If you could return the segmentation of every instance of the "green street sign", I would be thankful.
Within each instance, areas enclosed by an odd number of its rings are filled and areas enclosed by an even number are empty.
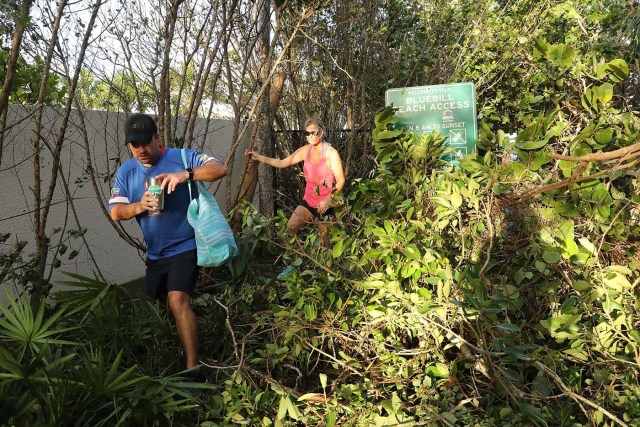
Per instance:
[[[450,84],[388,89],[385,96],[386,105],[397,108],[396,117],[400,119],[397,125],[402,126],[414,134],[430,133],[435,130],[447,138],[446,145],[456,149],[449,156],[448,161],[455,163],[465,155],[474,152],[477,135],[476,100],[474,83],[454,83]]]

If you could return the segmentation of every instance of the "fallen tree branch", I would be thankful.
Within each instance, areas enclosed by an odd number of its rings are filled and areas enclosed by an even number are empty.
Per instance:
[[[621,170],[630,168],[638,164],[640,155],[640,142],[637,142],[632,145],[608,152],[593,153],[582,156],[571,156],[554,153],[548,153],[552,159],[580,163],[580,165],[570,178],[550,184],[541,186],[521,195],[516,195],[512,197],[505,203],[498,199],[499,204],[498,207],[503,208],[515,205],[529,200],[539,194],[569,186],[578,183],[591,180],[601,176]],[[607,165],[617,165],[610,168],[602,170],[586,176],[578,177],[588,166],[591,162],[598,162]]]
[[[636,165],[640,162],[640,159],[637,158],[628,163],[624,163],[614,167],[600,171],[596,173],[587,176],[576,178],[572,177],[568,179],[540,187],[522,195],[513,198],[501,207],[506,207],[521,203],[529,200],[535,196],[549,191],[565,187],[573,184],[591,180],[603,175],[609,174],[620,170],[630,168]]]
[[[533,365],[547,374],[565,394],[574,400],[579,403],[582,402],[591,407],[599,411],[600,411],[610,419],[619,425],[624,427],[628,427],[628,425],[613,414],[601,406],[582,396],[574,392],[567,386],[564,383],[558,375],[545,365],[538,361],[533,361]]]
[[[558,160],[562,160],[574,162],[604,162],[613,160],[634,157],[640,155],[640,142],[635,143],[635,144],[609,152],[592,153],[584,156],[568,156],[555,153],[549,153],[550,157]]]
[[[561,390],[569,397],[575,401],[582,408],[583,403],[601,412],[610,419],[622,427],[629,427],[626,423],[620,419],[603,407],[581,395],[574,392],[565,384],[559,376],[548,367],[542,363],[526,356],[516,355],[518,359],[529,362],[534,366],[548,375]],[[474,355],[470,353],[469,348],[480,354],[498,357],[506,355],[504,352],[495,352],[482,349],[471,343],[449,328],[427,317],[425,319],[431,324],[440,328],[447,333],[447,339],[450,336],[454,337],[457,341],[451,341],[457,344],[461,343],[465,344],[467,353],[465,357],[469,356],[473,359],[481,360],[482,356],[478,355]],[[489,372],[483,372],[488,378],[492,378]],[[587,415],[585,410],[582,411]],[[486,365],[483,367],[486,369]]]

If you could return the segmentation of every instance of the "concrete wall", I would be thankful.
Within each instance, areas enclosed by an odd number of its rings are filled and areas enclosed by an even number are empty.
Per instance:
[[[67,271],[93,277],[98,268],[109,283],[123,284],[144,277],[143,254],[124,241],[110,222],[104,210],[109,197],[112,177],[120,163],[130,158],[129,151],[123,142],[126,114],[97,111],[73,111],[63,141],[61,162],[64,179],[58,177],[52,208],[48,217],[47,234],[51,236],[54,247],[60,240],[70,248],[60,258],[62,265],[57,269],[51,269],[53,282],[67,278],[60,272]],[[0,245],[0,251],[6,254],[11,243],[18,241],[29,241],[24,253],[31,253],[34,249],[34,199],[32,190],[34,186],[33,145],[35,124],[33,107],[10,105],[7,126],[2,143],[2,157],[0,163],[0,181],[3,187],[0,204],[0,233],[11,232],[11,237],[5,245]],[[227,120],[208,121],[200,120],[197,124],[192,148],[225,160],[231,150],[233,123]],[[42,191],[44,197],[49,187],[53,159],[49,147],[56,144],[62,123],[61,111],[45,107],[42,152]],[[244,146],[238,149],[235,164],[239,165],[231,176],[224,179],[216,195],[221,208],[226,211],[226,197],[227,179],[231,180],[232,196],[237,187],[242,171]],[[142,241],[141,233],[135,220],[122,221],[120,231]],[[86,227],[87,246],[81,239],[75,238],[68,231]],[[91,172],[97,178],[97,192],[90,179]],[[75,249],[79,254],[70,261],[69,254]],[[69,188],[70,200],[64,190],[65,180]],[[184,122],[178,121],[178,130],[184,129]],[[92,170],[87,159],[87,151],[90,155]],[[49,263],[53,260],[50,252]],[[90,252],[96,260],[94,264]]]

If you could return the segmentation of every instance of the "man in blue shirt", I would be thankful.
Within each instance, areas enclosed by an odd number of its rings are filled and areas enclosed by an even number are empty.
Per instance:
[[[128,117],[125,126],[125,142],[130,148],[133,158],[124,163],[117,172],[109,203],[110,217],[117,221],[135,218],[142,230],[147,249],[146,274],[148,295],[153,298],[166,300],[175,318],[176,328],[183,347],[187,368],[198,366],[198,328],[196,316],[191,307],[190,301],[198,276],[197,258],[194,231],[187,219],[187,209],[190,202],[188,180],[215,181],[229,174],[228,169],[218,159],[186,149],[188,168],[184,166],[180,149],[160,147],[160,136],[154,119],[144,114],[134,114]],[[146,179],[156,177],[164,194],[164,206],[159,215],[148,215],[158,207],[158,198],[146,188]],[[197,188],[193,184],[192,191],[197,196]]]

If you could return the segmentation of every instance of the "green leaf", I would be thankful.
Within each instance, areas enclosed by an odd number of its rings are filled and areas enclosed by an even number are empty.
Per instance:
[[[544,55],[549,49],[549,45],[544,38],[537,38],[533,40],[534,42],[534,46],[537,51]]]
[[[376,115],[375,120],[376,123],[386,123],[393,122],[395,117],[394,116],[394,107],[392,106],[387,106],[384,110]]]
[[[623,308],[618,302],[611,300],[607,300],[603,301],[602,306],[603,310],[613,318],[618,317],[616,316],[612,316],[612,314],[616,311],[620,311],[618,312],[624,313],[624,309]]]
[[[579,253],[579,249],[572,237],[569,237],[562,242],[562,244],[564,251],[562,254],[563,257],[568,259],[569,258],[573,255]]]
[[[287,403],[291,404],[290,403],[287,396],[282,396],[279,403],[279,406],[276,418],[278,420],[282,420],[286,416],[288,405]]]
[[[335,426],[337,419],[337,417],[334,411],[330,411],[326,413],[325,418],[325,422],[327,427],[331,427]]]
[[[501,323],[496,325],[497,328],[500,329],[510,332],[512,332],[516,333],[520,332],[520,328],[516,325],[511,323]]]
[[[325,389],[327,385],[327,375],[323,373],[320,373],[319,376],[321,385],[323,389]]]
[[[570,259],[571,262],[575,265],[582,266],[587,265],[592,258],[591,255],[584,253],[577,253],[579,254],[572,255]]]
[[[454,192],[451,196],[451,203],[454,209],[459,209],[461,206],[463,201],[462,197],[460,193]]]
[[[603,85],[597,86],[593,88],[594,94],[597,98],[597,100],[603,104],[609,103],[613,97],[613,86],[609,83],[604,83]]]
[[[333,258],[340,258],[342,255],[345,248],[345,240],[341,239],[336,242],[335,243],[333,247],[332,254]]]
[[[565,70],[571,67],[574,60],[576,56],[576,51],[569,46],[562,44],[557,44],[550,47],[546,54],[547,58],[551,60],[552,63],[560,68],[560,69]]]
[[[544,165],[552,161],[552,159],[547,152],[542,151],[540,152],[532,152],[536,154],[531,159],[529,165],[529,169],[532,171],[536,171],[540,169]]]
[[[599,129],[595,134],[594,137],[597,143],[603,145],[607,144],[612,139],[613,135],[613,130],[610,128]]]
[[[426,373],[432,376],[442,378],[447,378],[449,375],[449,370],[448,366],[442,363],[436,363],[435,365],[431,365],[426,369]]]
[[[317,312],[315,306],[312,304],[306,304],[304,307],[304,311],[306,319],[310,321],[311,321],[315,320],[317,316]]]
[[[384,311],[378,310],[378,306],[369,306],[371,307],[367,307],[367,311],[370,316],[374,318],[377,318],[385,315]]]
[[[588,110],[596,112],[600,112],[600,107],[598,104],[604,105],[611,101],[613,94],[613,86],[609,83],[605,83],[599,86],[595,86],[587,89],[581,97],[581,101],[583,106]]]
[[[541,396],[550,396],[551,392],[551,386],[549,381],[547,377],[543,374],[540,371],[533,381],[533,390],[534,394]]]
[[[578,239],[579,243],[592,254],[595,254],[597,250],[594,244],[589,241],[586,237],[583,237]]]
[[[375,140],[389,140],[394,139],[401,135],[401,134],[405,131],[401,129],[393,130],[385,130],[387,129],[380,131],[376,132],[376,131],[373,132],[373,136]]]
[[[503,368],[502,371],[504,378],[513,383],[517,383],[522,381],[521,380],[519,373],[515,370],[510,368]]]
[[[543,426],[547,426],[548,425],[545,420],[545,418],[541,411],[536,407],[530,404],[522,402],[519,406],[521,411],[525,416],[539,424]]]
[[[608,270],[628,276],[632,275],[634,271],[627,267],[620,265],[609,265]]]
[[[627,79],[629,74],[629,68],[627,62],[621,59],[614,59],[607,64],[607,70],[609,74],[610,79],[615,82],[621,82]]]
[[[573,204],[565,202],[559,201],[554,207],[554,212],[558,215],[566,217],[571,218],[575,217],[579,212],[579,211]]]
[[[627,278],[623,275],[615,272],[607,276],[604,280],[604,284],[608,287],[615,290],[620,291],[631,288],[631,284]]]
[[[544,147],[548,142],[549,141],[543,139],[541,140],[530,140],[522,142],[516,143],[517,147],[523,150],[535,150]]]
[[[591,286],[588,281],[580,280],[574,280],[571,284],[574,289],[578,291],[583,291],[588,290]]]
[[[587,89],[585,93],[586,94],[581,95],[581,103],[586,110],[598,112],[599,111],[597,106],[591,89]]]
[[[392,401],[387,399],[388,400],[383,400],[381,403],[381,405],[389,415],[394,415],[396,412],[393,406],[393,405]]]
[[[554,249],[552,250],[547,250],[543,251],[542,257],[547,264],[554,264],[559,262],[562,258],[561,254],[556,250]]]
[[[558,166],[559,166],[562,172],[564,177],[567,178],[571,176],[574,169],[575,169],[576,164],[577,163],[568,161],[562,160],[558,162]]]
[[[236,412],[230,415],[230,419],[231,419],[239,423],[244,424],[245,421],[246,423],[246,419],[240,414]]]

